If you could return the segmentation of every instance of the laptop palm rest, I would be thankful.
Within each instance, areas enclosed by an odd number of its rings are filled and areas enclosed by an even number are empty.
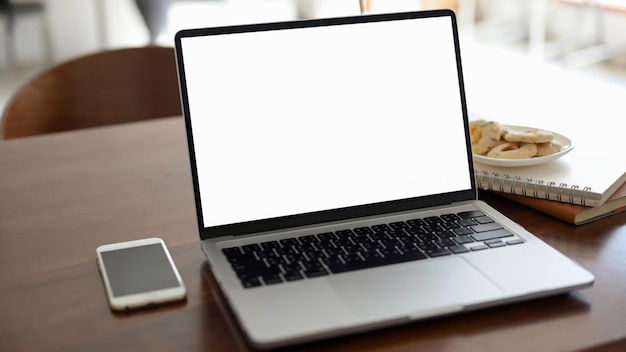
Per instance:
[[[356,317],[373,318],[405,316],[409,313],[409,318],[416,319],[456,312],[463,310],[467,302],[477,303],[497,296],[503,292],[480,272],[461,257],[455,257],[425,262],[416,262],[399,267],[395,266],[366,271],[356,272],[351,275],[330,277],[329,281],[340,297],[345,297],[345,303]]]

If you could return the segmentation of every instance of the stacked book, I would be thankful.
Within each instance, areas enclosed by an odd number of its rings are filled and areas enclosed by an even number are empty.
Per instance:
[[[596,163],[578,160],[575,149],[571,154],[555,161],[539,165],[511,168],[475,163],[475,179],[479,188],[491,191],[502,196],[550,215],[567,222],[578,225],[608,216],[622,212],[626,212],[626,164],[621,160],[610,161],[598,158]]]

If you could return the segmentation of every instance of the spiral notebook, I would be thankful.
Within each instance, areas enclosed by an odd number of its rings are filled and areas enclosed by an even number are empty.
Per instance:
[[[576,225],[580,225],[620,213],[626,212],[626,182],[603,204],[595,207],[573,204],[538,198],[529,197],[507,193],[495,192],[499,195],[531,208],[552,216],[563,221]]]
[[[511,200],[575,225],[579,225],[626,211],[626,168],[622,163],[610,162],[602,158],[593,157],[592,151],[587,144],[583,150],[575,150],[561,159],[548,163],[532,166],[513,168],[499,167],[482,164],[478,162],[474,162],[474,174],[478,188],[494,192]]]
[[[626,166],[619,162],[612,162],[599,158],[587,158],[588,154],[575,150],[568,155],[558,160],[543,164],[524,167],[509,168],[487,165],[475,162],[474,167],[474,172],[478,188],[486,190],[579,205],[591,207],[602,206],[626,181]]]

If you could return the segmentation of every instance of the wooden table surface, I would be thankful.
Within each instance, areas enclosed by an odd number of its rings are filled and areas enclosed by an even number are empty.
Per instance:
[[[122,350],[193,351],[225,351],[249,349],[223,300],[201,250],[195,221],[192,188],[183,122],[179,117],[0,142],[0,351],[118,351]],[[626,350],[626,213],[576,227],[489,194],[480,194],[483,198],[547,242],[577,261],[597,275],[594,287],[568,294],[406,325],[378,331],[289,348],[294,350],[445,351],[449,350],[502,351]],[[154,236],[162,237],[166,242],[188,288],[187,302],[132,313],[115,314],[109,309],[96,263],[95,248],[102,244]]]

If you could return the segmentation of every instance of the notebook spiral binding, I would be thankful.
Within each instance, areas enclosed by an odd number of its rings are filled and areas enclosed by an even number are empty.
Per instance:
[[[587,206],[587,192],[592,189],[588,187],[581,188],[577,185],[569,185],[565,183],[558,183],[551,181],[546,183],[540,179],[534,180],[530,178],[523,179],[518,176],[513,176],[506,174],[501,175],[496,172],[478,171],[474,169],[477,185],[481,189],[485,190],[537,198],[543,198],[556,201]]]

